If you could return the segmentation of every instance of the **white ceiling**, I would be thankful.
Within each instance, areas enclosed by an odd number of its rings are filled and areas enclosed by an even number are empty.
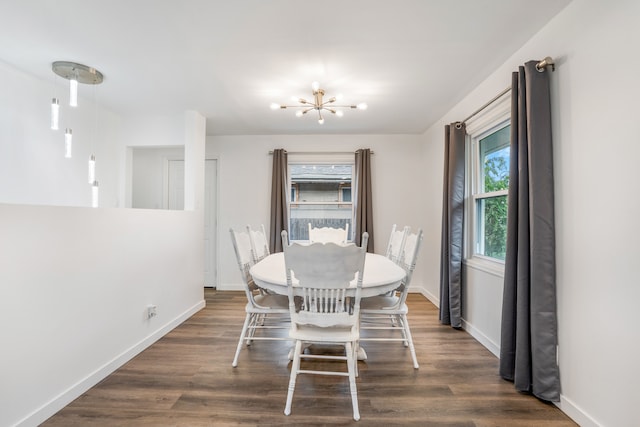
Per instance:
[[[187,110],[199,110],[207,119],[207,135],[260,134],[420,134],[443,115],[568,4],[570,0],[325,0],[321,1],[289,0],[105,0],[0,0],[0,60],[37,77],[55,82],[50,63],[60,60],[77,62],[99,69],[106,78],[96,89],[97,101],[121,115],[175,115]],[[328,116],[322,126],[313,115],[296,118],[293,110],[270,110],[270,103],[290,103],[291,96],[311,98],[311,81],[319,81],[329,96],[343,94],[345,103],[367,102],[368,111],[346,110],[344,117]],[[92,92],[82,84],[79,91]]]

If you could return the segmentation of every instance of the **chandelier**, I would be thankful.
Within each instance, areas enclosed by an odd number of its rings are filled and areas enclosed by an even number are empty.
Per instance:
[[[307,100],[303,98],[292,97],[293,101],[299,103],[299,105],[284,105],[273,103],[270,105],[272,110],[292,108],[298,108],[295,116],[300,117],[314,110],[318,113],[318,124],[324,124],[324,118],[322,114],[323,109],[339,117],[343,117],[343,111],[338,108],[345,108],[365,110],[367,109],[367,103],[362,103],[355,105],[344,105],[334,104],[341,100],[341,95],[337,95],[326,100],[324,100],[325,93],[324,89],[321,89],[318,82],[313,82],[312,86],[313,102]]]

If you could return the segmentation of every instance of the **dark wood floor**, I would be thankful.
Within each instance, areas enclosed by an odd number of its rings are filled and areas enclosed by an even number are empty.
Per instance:
[[[206,289],[205,294],[207,304],[205,308],[45,422],[42,426],[272,426],[288,425],[445,426],[576,426],[573,422],[556,407],[515,391],[512,384],[499,378],[497,358],[466,333],[439,324],[437,308],[421,295],[409,295],[410,319],[420,366],[419,370],[413,369],[409,352],[401,343],[365,342],[368,360],[359,364],[358,392],[361,420],[353,421],[346,377],[299,376],[290,417],[283,415],[290,367],[287,357],[290,343],[278,341],[262,341],[242,350],[238,368],[232,368],[231,363],[244,316],[245,293]]]

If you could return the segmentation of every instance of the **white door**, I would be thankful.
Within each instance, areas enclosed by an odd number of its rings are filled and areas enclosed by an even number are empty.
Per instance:
[[[217,160],[208,158],[205,162],[205,188],[204,229],[205,261],[205,287],[216,287],[217,283],[216,279],[217,275],[217,178]]]
[[[217,212],[217,160],[208,158],[205,162],[205,195],[204,218],[204,242],[205,258],[204,262],[205,268],[205,287],[217,287]],[[184,160],[169,160],[168,175],[168,208],[182,210],[184,207]]]

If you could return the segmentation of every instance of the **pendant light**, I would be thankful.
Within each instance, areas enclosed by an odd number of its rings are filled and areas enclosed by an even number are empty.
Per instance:
[[[96,69],[85,65],[72,62],[62,61],[57,61],[52,64],[52,69],[54,73],[70,81],[69,105],[73,107],[77,107],[78,97],[78,83],[89,84],[100,84],[103,80],[103,75]]]
[[[93,184],[93,183],[96,179],[95,171],[96,163],[95,155],[91,154],[91,155],[88,162],[88,182],[89,184]]]
[[[65,158],[71,158],[72,156],[72,144],[73,140],[72,129],[68,127],[65,131],[65,135],[64,139],[65,143]]]
[[[99,205],[99,188],[98,181],[93,181],[91,191],[91,206],[96,209]]]
[[[59,126],[59,102],[58,98],[53,97],[55,98],[52,98],[51,109],[51,129],[54,130],[58,130]]]

